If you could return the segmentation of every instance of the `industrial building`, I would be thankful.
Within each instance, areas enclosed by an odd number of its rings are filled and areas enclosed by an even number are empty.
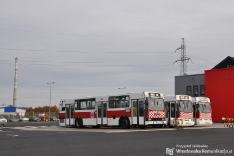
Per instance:
[[[26,108],[21,107],[7,106],[5,107],[0,107],[0,115],[17,115],[18,114],[20,116],[25,116]]]
[[[210,70],[205,70],[204,74],[184,75],[179,76],[175,76],[175,93],[176,95],[180,94],[189,95],[194,97],[203,96],[210,98],[211,102],[212,112],[212,118],[214,122],[222,122],[222,118],[225,117],[234,118],[234,103],[233,105],[234,98],[234,94],[233,90],[234,86],[234,57],[229,56],[223,60]]]

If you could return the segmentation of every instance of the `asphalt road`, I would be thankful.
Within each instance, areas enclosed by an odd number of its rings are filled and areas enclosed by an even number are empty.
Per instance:
[[[224,152],[224,148],[229,152],[234,152],[234,128],[210,127],[212,128],[194,127],[176,130],[171,128],[156,129],[154,128],[148,128],[144,130],[137,128],[132,128],[128,130],[123,130],[120,128],[108,128],[94,129],[87,127],[88,128],[79,129],[68,127],[57,127],[59,123],[50,122],[45,123],[21,123],[24,125],[18,126],[19,123],[9,124],[4,128],[0,128],[0,155],[18,155],[16,156],[35,155],[45,156],[50,155],[77,155],[81,156],[112,155],[112,156],[127,155],[139,156],[146,155],[160,155],[158,156],[166,155],[166,148],[169,148],[172,155],[194,155],[198,156],[203,155],[209,156],[218,155],[224,155],[221,153],[216,154],[212,153],[208,154],[203,152],[215,150],[218,152]],[[204,153],[197,153],[191,154],[191,151],[196,152],[200,151]],[[234,155],[234,153],[226,153],[226,155]],[[179,152],[188,152],[186,153],[177,153]],[[192,147],[196,145],[198,147]]]

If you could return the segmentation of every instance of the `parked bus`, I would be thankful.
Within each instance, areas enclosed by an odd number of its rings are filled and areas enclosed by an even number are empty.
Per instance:
[[[171,126],[176,123],[176,119],[183,119],[183,126],[194,126],[193,109],[192,99],[191,96],[183,95],[177,95],[175,96],[165,96],[165,99],[164,99],[167,110],[167,116],[166,118],[168,127],[169,126]],[[182,121],[181,120],[179,121],[180,125],[182,125]]]
[[[198,125],[205,125],[214,123],[212,121],[211,113],[212,109],[211,111],[210,99],[206,97],[194,97],[193,100],[194,114],[195,124]]]
[[[120,126],[125,129],[130,128],[130,126],[138,126],[141,128],[145,128],[146,126],[161,127],[166,124],[165,118],[165,114],[164,99],[163,94],[156,92],[143,92],[141,93],[132,93],[119,95],[107,96],[88,97],[75,99],[65,99],[60,101],[59,110],[60,108],[59,117],[59,125],[64,126],[71,125],[79,128],[85,126],[91,126],[94,128],[98,128],[101,126]]]

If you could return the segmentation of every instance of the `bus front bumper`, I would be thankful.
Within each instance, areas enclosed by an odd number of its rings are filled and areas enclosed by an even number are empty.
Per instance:
[[[184,127],[189,126],[194,126],[195,122],[194,124],[194,121],[190,120],[191,121],[183,121],[183,124]],[[180,124],[182,124],[181,122],[180,120]]]
[[[212,120],[210,119],[197,119],[197,125],[209,125],[213,124]]]

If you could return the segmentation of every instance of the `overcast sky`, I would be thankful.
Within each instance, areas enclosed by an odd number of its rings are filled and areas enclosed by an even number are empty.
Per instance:
[[[234,0],[228,0],[223,1],[217,0],[147,0],[34,0],[0,0],[0,69],[1,73],[0,80],[0,106],[3,102],[7,105],[13,104],[15,58],[18,57],[18,85],[17,106],[35,107],[49,105],[50,86],[46,82],[55,82],[52,86],[52,105],[58,105],[60,99],[75,98],[87,96],[93,96],[148,91],[157,91],[167,95],[174,95],[174,76],[180,75],[180,66],[173,63],[180,58],[180,54],[174,52],[181,44],[181,39],[185,38],[187,57],[191,58],[193,63],[188,62],[188,74],[204,73],[204,70],[209,70],[228,56],[233,56],[234,22]],[[123,87],[127,89],[117,89]]]

